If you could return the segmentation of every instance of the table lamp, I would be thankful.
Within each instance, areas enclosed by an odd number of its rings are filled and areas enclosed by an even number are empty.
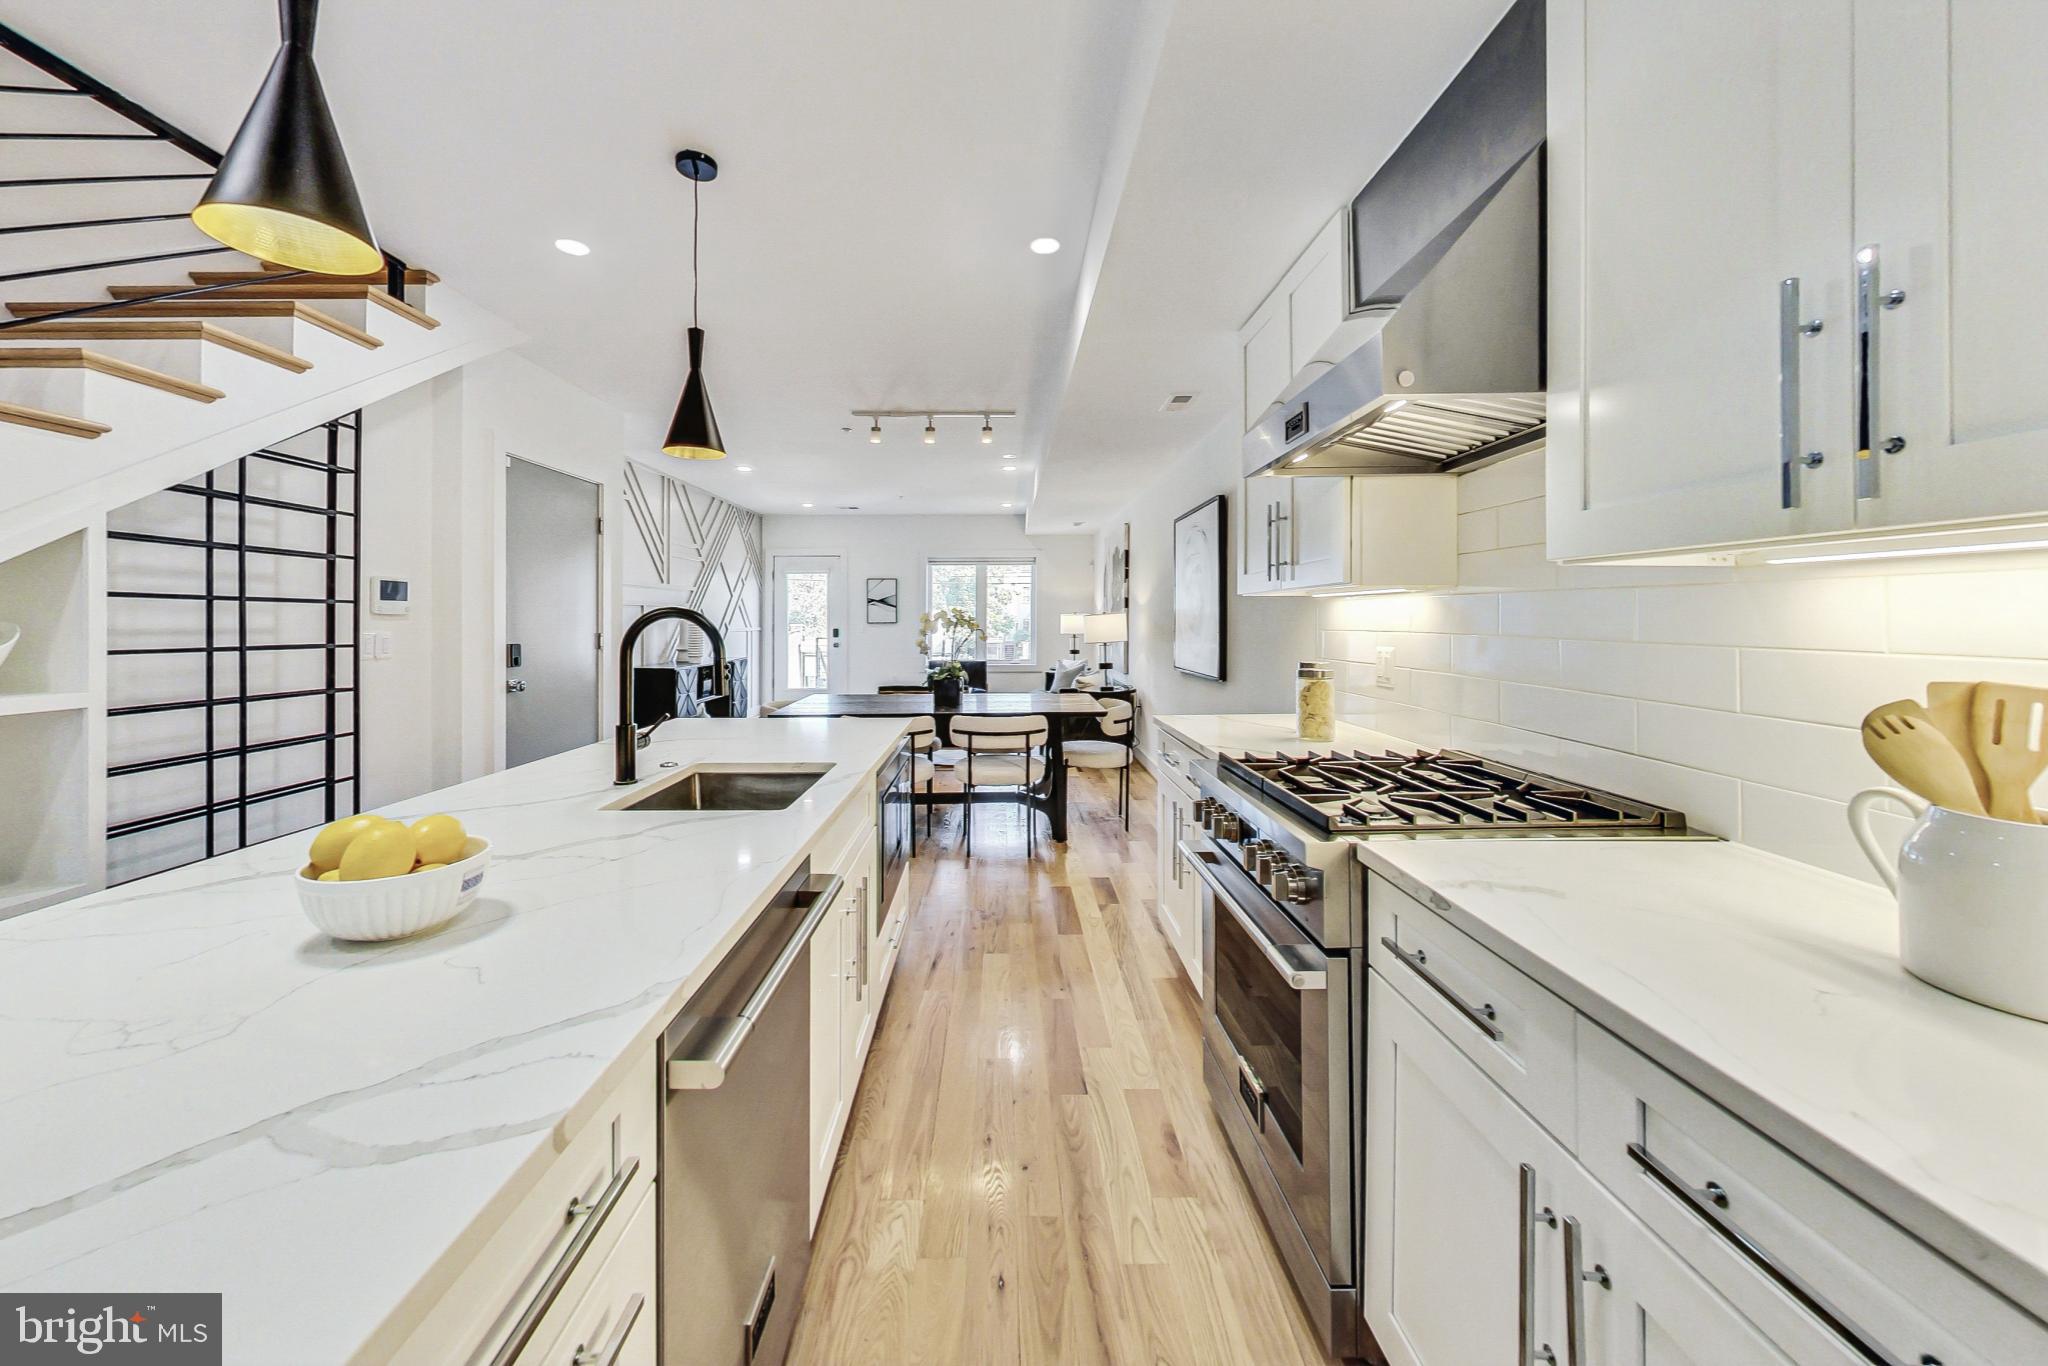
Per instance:
[[[1099,661],[1099,666],[1106,674],[1110,667],[1107,646],[1127,642],[1127,614],[1120,611],[1086,614],[1083,634],[1087,642],[1104,646]]]
[[[1070,640],[1069,656],[1074,659],[1080,659],[1079,641],[1085,629],[1084,625],[1087,614],[1079,612],[1062,612],[1059,617],[1059,632]]]

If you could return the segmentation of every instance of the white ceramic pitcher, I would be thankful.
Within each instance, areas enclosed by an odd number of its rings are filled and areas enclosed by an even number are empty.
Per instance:
[[[1895,788],[1871,788],[1857,794],[1849,803],[1848,816],[1855,838],[1899,902],[1901,962],[1914,975],[1943,990],[2004,1011],[2048,1022],[2048,828],[1951,811]],[[1870,827],[1870,807],[1882,800],[1894,801],[1919,817],[1901,849],[1896,870],[1889,864]]]

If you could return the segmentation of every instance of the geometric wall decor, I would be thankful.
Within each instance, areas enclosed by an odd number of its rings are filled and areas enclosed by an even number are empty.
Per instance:
[[[636,535],[627,539],[624,557],[625,620],[652,606],[687,606],[701,612],[719,626],[730,659],[752,661],[760,654],[763,560],[761,515],[631,460],[624,468],[624,498]],[[643,635],[637,658],[642,664],[660,661],[705,662],[709,647],[697,630],[686,623],[665,623]]]

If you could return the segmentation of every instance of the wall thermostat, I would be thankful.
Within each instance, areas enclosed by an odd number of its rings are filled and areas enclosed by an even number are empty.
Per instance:
[[[372,587],[370,609],[373,614],[402,616],[409,615],[409,581],[400,579],[373,578],[371,582]]]

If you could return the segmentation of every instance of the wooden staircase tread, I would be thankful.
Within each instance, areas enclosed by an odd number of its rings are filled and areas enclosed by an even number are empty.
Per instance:
[[[385,308],[424,328],[438,328],[439,323],[421,310],[392,296],[380,286],[362,283],[342,282],[323,283],[295,280],[277,284],[264,284],[257,280],[236,288],[220,290],[213,297],[230,298],[367,300]],[[117,299],[144,299],[181,288],[177,285],[117,285],[109,287],[108,294]]]
[[[263,269],[247,271],[191,271],[190,276],[195,284],[212,284],[240,280],[260,281],[290,271],[289,267],[266,265]],[[299,278],[308,283],[363,283],[382,286],[388,278],[382,271],[358,275],[343,275],[316,273]],[[418,268],[408,268],[405,273],[406,284],[431,285],[440,283],[440,277],[432,271]]]
[[[178,341],[195,340],[218,345],[300,374],[312,368],[312,363],[289,352],[203,320],[154,320],[134,319],[99,322],[80,320],[36,324],[8,331],[3,339],[95,341],[122,340]]]
[[[112,430],[109,426],[88,420],[49,412],[11,403],[0,401],[0,421],[85,439],[94,439]]]
[[[163,318],[247,318],[292,317],[329,331],[369,350],[383,346],[382,340],[297,300],[242,297],[234,299],[197,298],[156,303],[132,302],[120,310],[97,315],[103,319],[130,317]],[[33,317],[91,306],[88,302],[40,301],[7,302],[7,310],[17,317]]]
[[[25,347],[21,348],[0,348],[0,369],[86,369],[197,401],[209,403],[225,396],[225,391],[80,347]]]

